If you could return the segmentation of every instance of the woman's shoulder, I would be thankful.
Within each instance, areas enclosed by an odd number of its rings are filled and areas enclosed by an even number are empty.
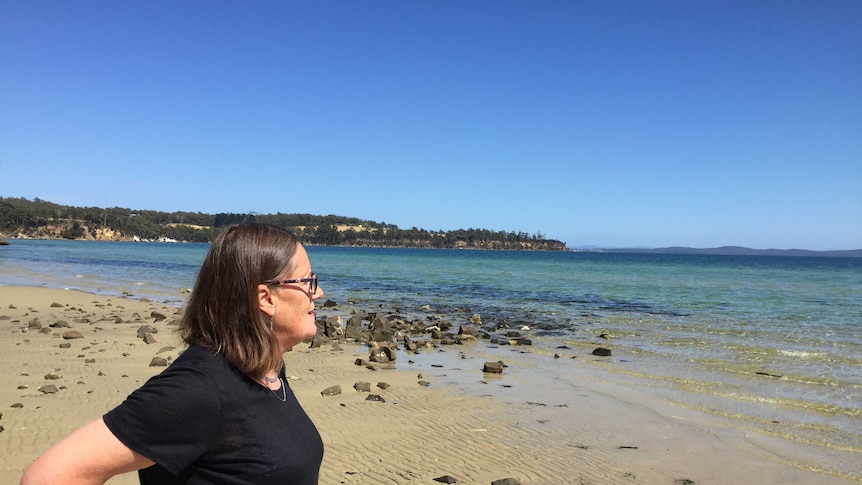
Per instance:
[[[229,364],[222,354],[203,346],[192,344],[179,355],[161,375],[165,377],[181,375],[195,380],[195,375],[199,379],[222,384],[232,380],[242,379],[235,367]]]

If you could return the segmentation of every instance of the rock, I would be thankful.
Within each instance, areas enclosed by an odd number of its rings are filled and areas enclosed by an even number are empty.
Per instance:
[[[143,336],[142,340],[147,344],[152,344],[157,343],[157,341],[153,335],[151,334],[153,333],[146,332]]]
[[[371,384],[368,382],[359,381],[354,384],[354,389],[359,392],[370,392],[371,388]]]
[[[333,317],[326,318],[322,325],[322,331],[325,336],[331,339],[340,339],[344,337],[344,332],[342,326],[342,320],[340,316],[331,316]]]
[[[530,346],[532,345],[532,341],[530,339],[526,338],[518,338],[511,341],[510,342],[511,345],[517,345]]]
[[[456,335],[455,342],[459,344],[473,343],[478,342],[478,338],[475,336],[467,334],[462,334],[457,336]]]
[[[42,325],[38,318],[34,318],[28,322],[28,328],[32,330],[38,330],[42,328]]]
[[[67,331],[62,334],[62,338],[67,340],[74,339],[82,339],[83,335],[79,331],[75,330],[69,330],[71,331]]]
[[[168,364],[168,360],[162,357],[153,357],[149,365],[149,367],[166,367]]]
[[[71,343],[66,342],[59,344],[59,348],[64,349],[72,348],[71,347]]]
[[[64,306],[65,305],[56,302],[52,302],[50,305],[51,308],[63,308]]]
[[[50,372],[44,376],[44,379],[49,380],[55,380],[62,379],[63,376],[58,372]]]
[[[445,476],[438,477],[433,479],[433,480],[441,483],[452,484],[457,483],[456,479],[448,475],[443,475]]]
[[[598,347],[600,348],[597,348],[592,351],[592,355],[597,356],[611,356],[613,352],[609,349],[605,348]]]
[[[58,392],[60,390],[54,385],[46,385],[42,386],[37,389],[38,391],[43,393],[44,394],[53,394]]]
[[[469,320],[471,325],[480,326],[482,325],[482,319],[480,315],[478,314],[473,314],[470,318]]]
[[[313,337],[308,347],[313,349],[320,348],[325,344],[329,344],[333,341],[324,335],[318,335]]]
[[[383,390],[384,390],[390,387],[390,386],[388,383],[384,382],[378,382],[377,385],[377,387]]]
[[[427,381],[423,380],[421,380],[417,383],[421,386],[426,387],[430,386],[431,383]]]
[[[24,407],[25,406],[21,403],[15,403],[10,406],[12,408],[19,409]]]
[[[377,313],[371,323],[370,328],[372,340],[378,342],[389,342],[393,340],[393,334],[391,324],[386,316],[381,313]]]
[[[158,333],[158,329],[149,325],[143,325],[138,328],[137,333],[137,337],[140,338],[144,338],[145,334],[149,333],[153,334]]]
[[[369,363],[365,360],[360,358],[356,358],[358,359],[355,359],[354,364],[357,366],[367,366],[368,364]]]
[[[520,485],[520,482],[514,478],[506,478],[497,480],[491,482],[491,485]]]
[[[325,301],[323,305],[324,308],[333,308],[337,306],[337,303],[334,301],[330,299],[329,299]]]
[[[322,391],[321,390],[321,395],[324,397],[339,395],[342,393],[342,389],[340,385],[336,385],[327,388]]]
[[[387,346],[382,347],[374,348],[372,349],[369,357],[369,361],[373,362],[382,363],[386,363],[397,360],[397,354],[395,350]]]
[[[152,311],[150,315],[154,320],[154,322],[158,322],[166,319],[168,317],[167,316],[160,312],[154,311]]]
[[[49,325],[50,327],[55,328],[69,328],[70,326],[67,321],[61,320],[59,320],[54,323]]]
[[[374,401],[378,402],[385,403],[385,399],[381,396],[376,394],[370,394],[366,399],[366,401]]]
[[[500,361],[495,362],[484,362],[483,372],[488,373],[493,373],[500,374],[503,372],[504,364]]]

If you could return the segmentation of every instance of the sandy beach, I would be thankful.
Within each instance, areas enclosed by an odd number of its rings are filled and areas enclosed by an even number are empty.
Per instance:
[[[520,348],[495,348],[485,343],[422,346],[416,354],[399,350],[395,364],[356,365],[356,359],[368,359],[369,347],[348,341],[311,348],[304,344],[285,354],[289,383],[318,428],[326,446],[320,477],[321,484],[440,483],[489,483],[511,477],[510,484],[719,484],[742,483],[775,484],[859,484],[861,477],[818,466],[838,459],[756,430],[743,429],[726,420],[648,398],[591,364],[589,354],[578,348],[559,355],[543,355]],[[0,297],[0,484],[16,484],[27,465],[49,446],[78,427],[101,416],[164,367],[150,365],[156,357],[172,361],[183,349],[172,328],[181,310],[175,305],[55,289],[1,286]],[[535,362],[552,362],[579,377],[574,385],[538,368]],[[483,363],[502,360],[506,366],[502,374],[483,374]],[[111,484],[138,484],[136,473],[110,479]],[[149,344],[138,333],[144,324],[156,329]],[[320,315],[350,315],[350,307],[322,311]],[[342,393],[324,397],[324,389],[341,385]],[[358,383],[369,383],[370,391],[357,390]]]

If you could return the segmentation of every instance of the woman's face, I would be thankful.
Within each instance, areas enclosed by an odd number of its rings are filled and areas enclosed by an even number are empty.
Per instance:
[[[311,282],[299,282],[278,285],[272,287],[272,297],[273,311],[272,318],[273,332],[285,351],[289,350],[295,345],[316,334],[317,329],[315,324],[314,301],[322,297],[324,293],[319,286],[313,294],[310,290]],[[293,257],[293,271],[282,276],[281,280],[295,280],[312,277],[311,265],[306,251],[302,245],[298,245]]]

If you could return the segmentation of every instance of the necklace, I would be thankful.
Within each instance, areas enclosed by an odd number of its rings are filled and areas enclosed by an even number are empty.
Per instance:
[[[285,384],[283,380],[279,377],[275,380],[282,382],[281,383],[282,396],[280,398],[277,394],[275,390],[269,389],[273,395],[277,398],[282,402],[286,402],[286,395]]]

